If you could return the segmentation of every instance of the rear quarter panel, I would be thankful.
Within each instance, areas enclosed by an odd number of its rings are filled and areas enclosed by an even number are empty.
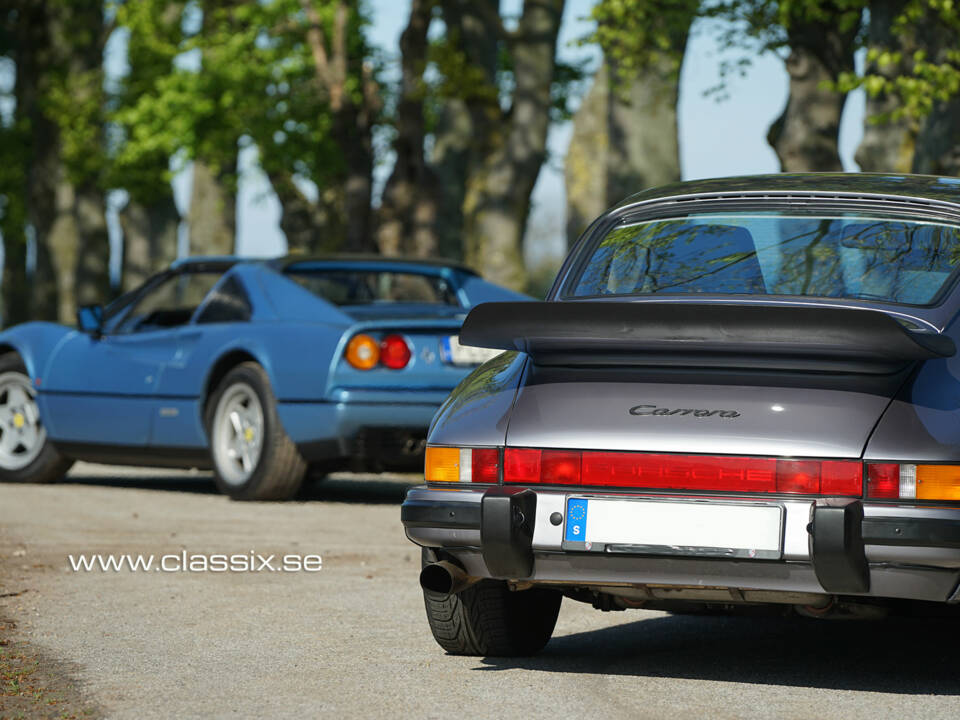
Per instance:
[[[480,366],[469,375],[453,390],[436,415],[428,436],[428,442],[432,444],[462,446],[497,446],[505,444],[507,426],[517,391],[524,374],[527,356],[513,352],[506,352]]]
[[[863,457],[868,460],[893,460],[939,462],[960,462],[960,354],[950,358],[925,361],[899,391],[876,426]],[[947,334],[960,346],[960,322],[955,320],[947,330]]]

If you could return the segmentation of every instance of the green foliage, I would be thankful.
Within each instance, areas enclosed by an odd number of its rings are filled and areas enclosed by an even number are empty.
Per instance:
[[[305,37],[308,25],[300,0],[274,0],[253,3],[204,0],[179,4],[180,12],[170,12],[178,4],[165,0],[129,0],[118,8],[118,22],[130,30],[130,62],[132,71],[112,120],[123,129],[123,140],[114,159],[123,179],[118,184],[138,183],[138,169],[156,166],[156,157],[175,157],[186,161],[200,156],[216,170],[233,167],[240,139],[257,142],[261,149],[261,163],[266,171],[292,170],[324,186],[342,166],[342,152],[330,135],[332,120],[327,90],[318,82],[315,64]],[[350,12],[347,28],[347,56],[363,60],[370,55],[362,32],[368,21],[361,8]],[[349,68],[344,91],[349,100],[360,103],[362,90],[360,63]],[[321,0],[313,2],[329,39],[337,3],[333,0]],[[191,18],[198,19],[192,32],[183,33]]]
[[[639,73],[653,67],[666,69],[669,74],[678,74],[682,60],[684,47],[691,23],[700,11],[700,0],[599,0],[589,16],[597,23],[596,30],[585,41],[598,43],[602,49],[606,60],[615,71],[614,82],[628,84]]]
[[[867,59],[872,69],[861,77],[849,72],[843,76],[838,84],[839,89],[845,91],[862,86],[871,97],[889,95],[898,99],[898,105],[891,113],[873,119],[879,122],[904,118],[920,119],[930,114],[937,103],[953,99],[960,91],[960,12],[951,0],[909,0],[893,22],[892,35],[901,44],[896,47],[870,46]]]

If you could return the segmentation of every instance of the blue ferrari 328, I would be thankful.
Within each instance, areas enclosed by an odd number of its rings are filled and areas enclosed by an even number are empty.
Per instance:
[[[346,467],[368,470],[419,469],[427,427],[447,393],[491,352],[459,345],[457,338],[465,313],[478,302],[526,298],[485,281],[467,267],[448,263],[368,257],[290,258],[266,261],[200,257],[179,262],[104,308],[89,305],[78,310],[78,329],[45,322],[27,322],[0,333],[0,481],[52,482],[62,478],[74,460],[155,466],[213,468],[218,488],[237,500],[290,499],[306,477]]]

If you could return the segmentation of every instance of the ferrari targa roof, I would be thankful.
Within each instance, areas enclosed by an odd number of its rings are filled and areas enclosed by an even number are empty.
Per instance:
[[[358,264],[369,264],[373,266],[397,266],[447,268],[476,276],[476,271],[455,261],[431,258],[415,258],[356,253],[358,254],[336,254],[312,256],[308,255],[290,255],[277,258],[268,264],[281,272],[292,269],[298,265],[307,266],[326,263],[337,264],[341,263]]]

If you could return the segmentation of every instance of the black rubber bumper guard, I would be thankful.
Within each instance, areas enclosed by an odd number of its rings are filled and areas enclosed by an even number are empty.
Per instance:
[[[865,518],[861,500],[829,500],[815,507],[813,520],[807,528],[812,538],[812,559],[816,577],[825,591],[833,593],[867,593],[870,588],[869,570],[864,549],[865,545],[907,546],[938,548],[960,548],[960,521],[938,518],[899,518],[893,517]]]
[[[858,594],[870,592],[870,577],[865,545],[909,546],[939,548],[960,548],[960,521],[940,518],[865,518],[861,500],[826,500],[815,507],[812,521],[807,527],[812,539],[812,562],[817,579],[826,592],[840,594]],[[484,493],[478,510],[476,503],[451,502],[441,504],[404,502],[401,515],[404,526],[452,527],[468,529],[480,529],[483,559],[492,577],[504,579],[523,579],[532,575],[534,559],[532,544],[536,512],[536,493],[526,488],[494,487]]]

